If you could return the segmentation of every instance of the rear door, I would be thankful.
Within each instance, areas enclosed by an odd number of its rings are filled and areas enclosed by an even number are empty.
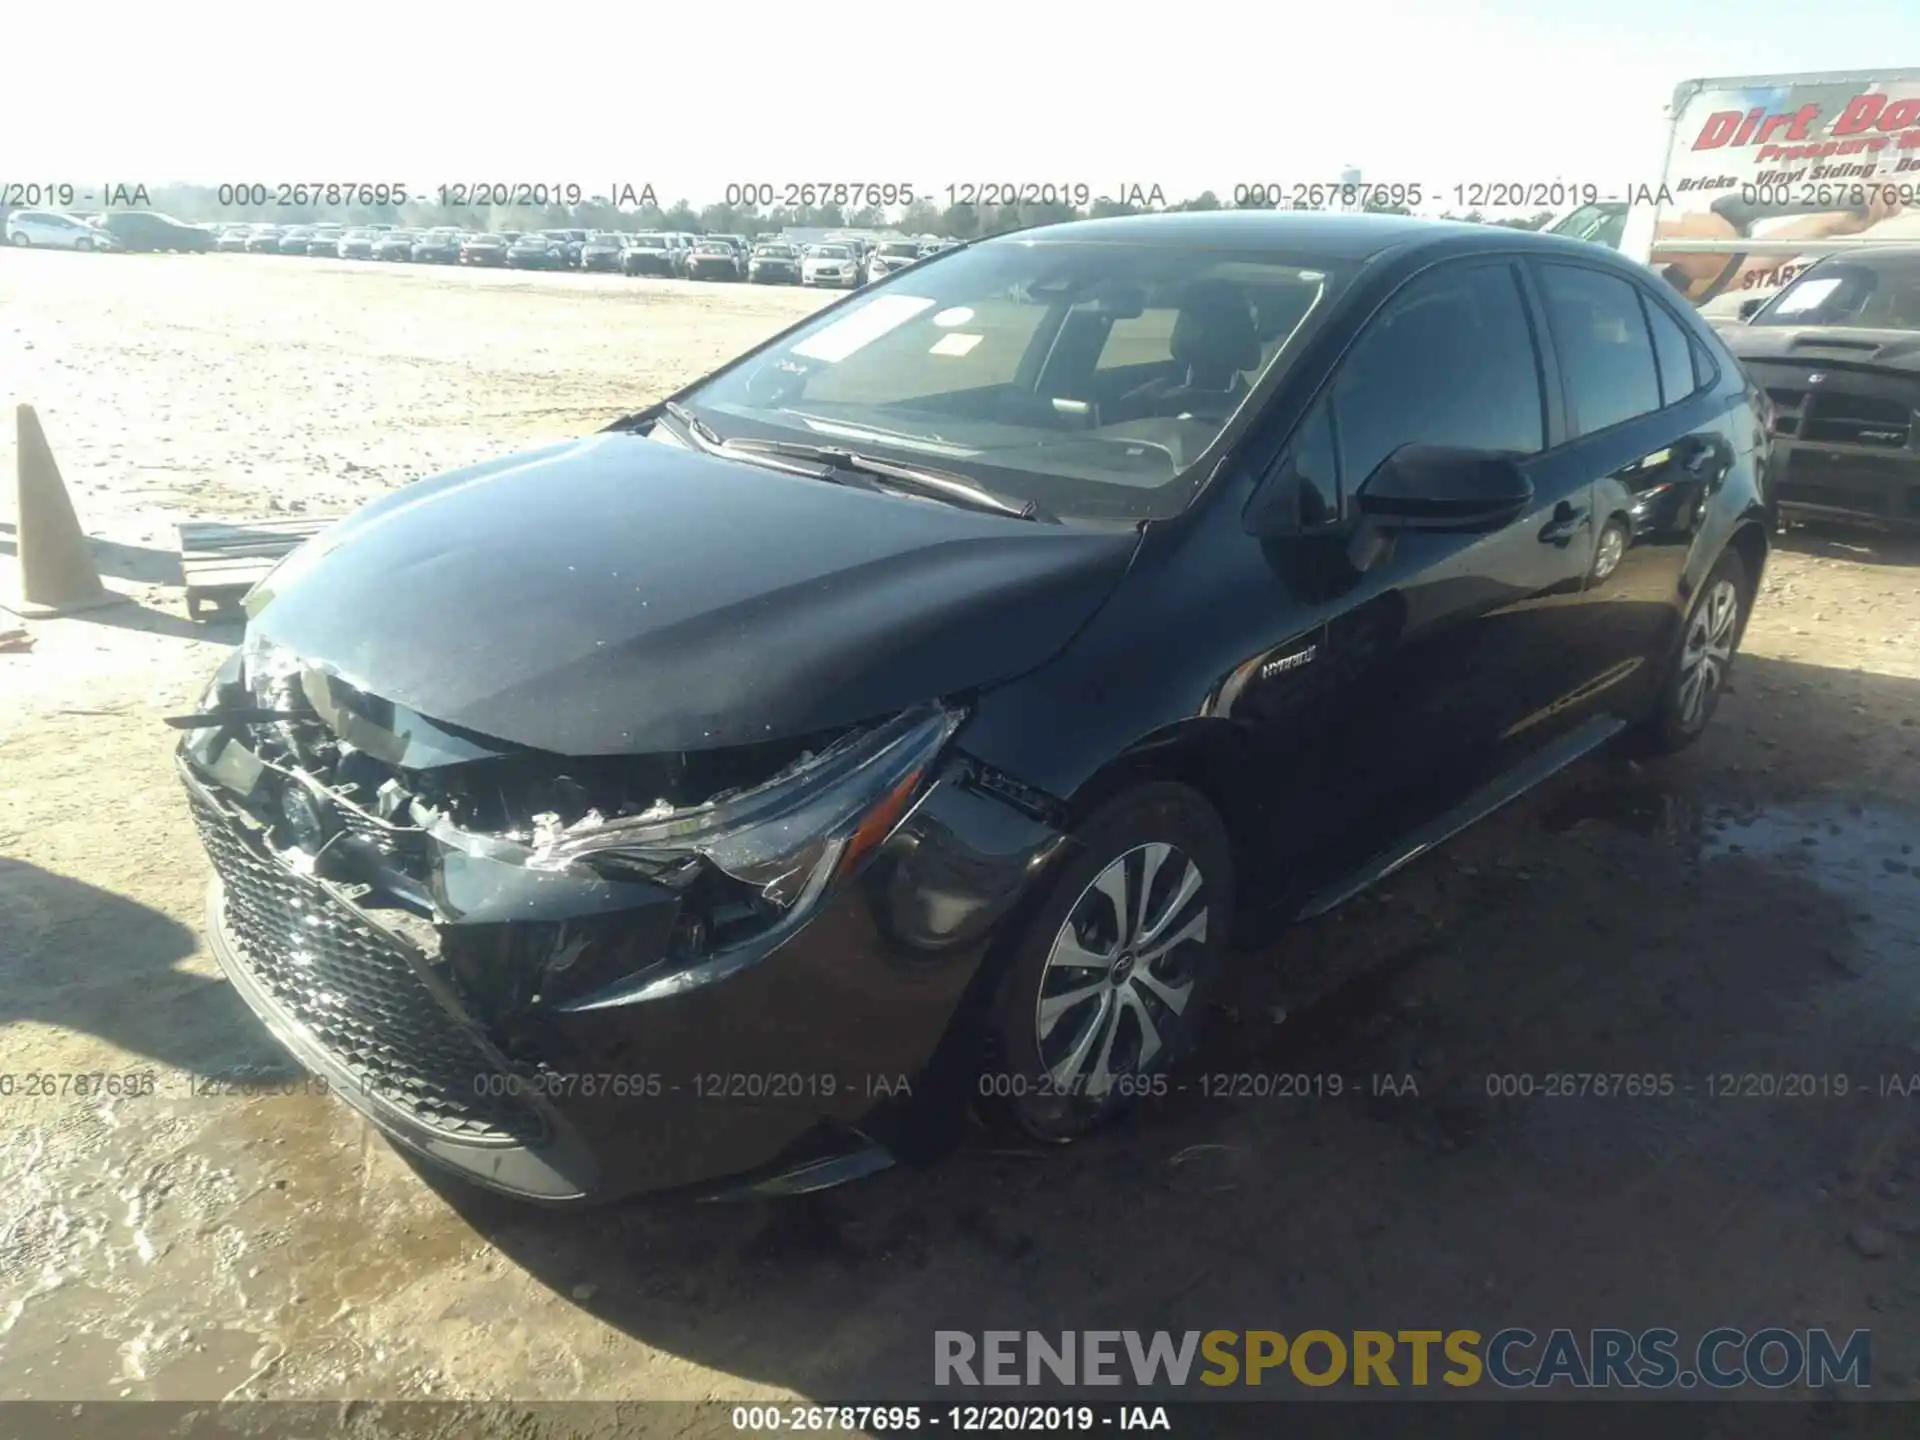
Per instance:
[[[1617,541],[1620,558],[1595,570],[1581,622],[1567,637],[1585,653],[1581,666],[1605,682],[1589,696],[1592,705],[1633,713],[1650,697],[1682,611],[1681,580],[1708,498],[1726,478],[1734,456],[1732,417],[1711,394],[1718,373],[1710,354],[1673,312],[1678,299],[1612,270],[1556,261],[1533,266],[1564,383],[1570,461],[1592,480],[1601,554],[1610,559]]]

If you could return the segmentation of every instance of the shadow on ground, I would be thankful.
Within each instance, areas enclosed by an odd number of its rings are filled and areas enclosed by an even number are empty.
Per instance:
[[[118,894],[0,855],[0,1025],[24,1021],[90,1034],[129,1054],[191,1074],[244,1064],[284,1067],[287,1062],[226,983],[179,968],[198,948],[198,936],[170,917]]]
[[[1878,765],[1913,766],[1916,732],[1899,728],[1848,744],[1863,693],[1881,714],[1920,714],[1920,683],[1747,658],[1714,732],[1690,754],[1644,767],[1603,759],[1571,773],[1351,907],[1244,961],[1240,986],[1216,1021],[1210,1060],[1127,1124],[1070,1150],[1049,1150],[980,1128],[950,1160],[798,1202],[716,1206],[638,1204],[601,1212],[537,1212],[453,1186],[442,1191],[475,1228],[540,1280],[647,1344],[747,1378],[818,1395],[930,1396],[936,1329],[1466,1328],[1667,1325],[1694,1336],[1717,1324],[1861,1324],[1913,1334],[1920,1287],[1879,1241],[1849,1250],[1856,1235],[1920,1235],[1920,1212],[1904,1197],[1920,1162],[1911,1108],[1873,1092],[1881,1077],[1920,1069],[1910,1020],[1920,995],[1920,820],[1874,796]],[[1768,733],[1817,752],[1793,776],[1739,760],[1766,710]],[[1902,1394],[1911,1360],[1879,1352],[1875,1385]],[[1746,1093],[1744,1076],[1786,1076],[1806,1093]]]
[[[102,576],[135,582],[178,586],[184,583],[177,550],[126,544],[89,536],[89,550]],[[17,528],[12,522],[0,522],[0,555],[17,555]]]
[[[1847,560],[1865,564],[1901,566],[1920,566],[1920,534],[1881,531],[1862,526],[1848,526],[1836,522],[1809,521],[1795,523],[1783,533],[1774,535],[1773,544],[1776,549],[1793,553]]]

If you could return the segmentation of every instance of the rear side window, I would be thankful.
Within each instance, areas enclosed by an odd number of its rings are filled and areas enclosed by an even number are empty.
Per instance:
[[[1590,434],[1661,408],[1661,392],[1653,344],[1636,287],[1627,280],[1583,267],[1546,263],[1540,267],[1543,295],[1579,434]]]
[[[1396,449],[1418,443],[1532,455],[1544,447],[1544,410],[1538,358],[1517,278],[1511,266],[1449,266],[1412,282],[1389,301],[1343,361],[1331,397],[1345,486],[1356,489]]]
[[[1665,308],[1642,293],[1641,297],[1653,341],[1663,404],[1671,406],[1700,389],[1693,354],[1695,342]]]

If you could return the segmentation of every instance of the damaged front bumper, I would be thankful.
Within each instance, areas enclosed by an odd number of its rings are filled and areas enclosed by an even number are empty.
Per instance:
[[[196,820],[215,869],[207,923],[216,955],[240,995],[302,1062],[402,1146],[477,1183],[520,1197],[562,1203],[665,1190],[781,1192],[813,1188],[866,1173],[918,1139],[971,1073],[963,1015],[993,937],[1060,845],[1053,826],[1010,805],[971,761],[946,749],[914,782],[910,799],[869,827],[850,867],[834,856],[833,883],[788,896],[786,912],[748,937],[688,950],[688,917],[700,892],[652,852],[683,840],[703,857],[716,849],[696,814],[642,815],[518,841],[486,840],[445,822],[393,829],[314,777],[267,756],[256,724],[218,721],[216,712],[187,731],[177,757]],[[634,841],[630,855],[611,867],[579,851],[587,837]],[[746,874],[768,846],[733,855]],[[438,760],[466,765],[451,740]],[[764,824],[796,819],[776,806]],[[377,745],[364,714],[358,739]]]

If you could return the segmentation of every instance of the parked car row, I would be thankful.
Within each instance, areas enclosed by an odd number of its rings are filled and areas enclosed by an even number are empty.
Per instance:
[[[16,210],[5,221],[9,244],[83,250],[250,253],[551,270],[573,269],[630,275],[854,289],[958,243],[929,236],[872,241],[851,235],[806,244],[776,237],[755,240],[743,235],[655,231],[639,233],[581,229],[475,232],[454,225],[412,229],[391,224],[346,225],[337,223],[195,225],[152,211],[125,211],[90,217],[45,210]]]

